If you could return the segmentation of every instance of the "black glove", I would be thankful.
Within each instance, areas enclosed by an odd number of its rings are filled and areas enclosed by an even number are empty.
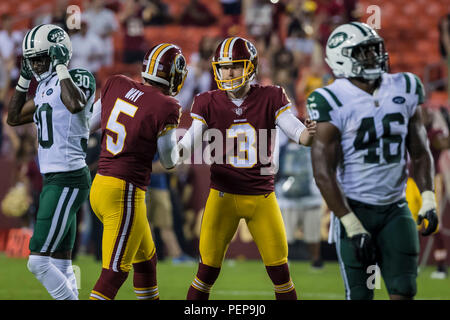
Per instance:
[[[419,226],[424,220],[428,222],[428,226],[427,224],[425,230],[420,233],[424,236],[432,235],[430,234],[434,233],[438,228],[438,224],[439,224],[437,213],[435,208],[426,211],[424,215],[420,215],[419,213],[417,223]]]
[[[366,266],[375,264],[376,260],[376,253],[375,246],[369,233],[359,233],[350,238],[350,239],[355,249],[357,259]]]

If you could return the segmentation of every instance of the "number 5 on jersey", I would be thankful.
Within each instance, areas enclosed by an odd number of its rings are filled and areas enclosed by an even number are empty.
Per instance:
[[[118,118],[121,113],[123,113],[133,118],[138,108],[131,104],[118,98],[112,110],[107,123],[106,127],[109,131],[113,132],[117,135],[116,139],[112,136],[107,133],[106,148],[111,154],[116,155],[122,151],[124,146],[125,140],[127,134],[125,126],[122,123],[118,122]]]

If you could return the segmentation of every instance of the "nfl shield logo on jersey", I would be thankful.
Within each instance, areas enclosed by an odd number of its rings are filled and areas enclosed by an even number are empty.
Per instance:
[[[234,111],[238,116],[241,116],[243,112],[243,109],[239,107],[240,108],[235,108]]]

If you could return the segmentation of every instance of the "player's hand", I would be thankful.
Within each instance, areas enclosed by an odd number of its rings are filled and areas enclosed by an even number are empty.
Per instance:
[[[32,70],[31,70],[29,66],[26,62],[24,58],[23,57],[21,63],[20,76],[22,77],[26,80],[31,80],[33,76]]]
[[[373,243],[371,235],[368,233],[360,233],[362,234],[357,234],[351,237],[351,241],[355,249],[356,258],[364,265],[366,266],[370,265],[375,264],[376,258],[376,252],[375,247]]]
[[[419,225],[424,224],[424,229],[421,233],[424,237],[432,234],[438,231],[439,221],[437,214],[436,207],[436,203],[435,196],[434,192],[430,191],[424,191],[422,194],[422,206],[418,214],[417,224]]]
[[[312,142],[313,142],[313,138],[316,132],[317,123],[316,122],[309,119],[306,119],[304,123],[306,129],[302,131],[300,135],[299,144],[301,144],[305,146],[311,146]]]
[[[306,130],[307,130],[309,135],[312,137],[315,135],[317,128],[317,122],[310,119],[306,119],[305,122]]]
[[[70,54],[68,49],[62,44],[60,43],[56,43],[49,48],[49,52],[48,53],[51,59],[52,66],[55,67],[58,65],[62,64],[67,66],[68,63],[70,58]]]
[[[376,259],[376,253],[375,246],[373,242],[370,234],[363,226],[358,218],[352,211],[339,218],[346,232],[348,238],[350,239],[355,250],[356,259],[361,262],[365,266],[374,264]]]

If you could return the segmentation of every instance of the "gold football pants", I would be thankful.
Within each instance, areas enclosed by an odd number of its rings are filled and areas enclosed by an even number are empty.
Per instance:
[[[132,184],[120,179],[108,176],[104,176],[97,174],[95,177],[91,188],[90,197],[91,206],[96,215],[103,224],[102,251],[102,268],[109,269],[116,271],[129,272],[133,263],[143,262],[151,259],[155,253],[155,248],[146,214],[145,192]]]
[[[240,219],[244,219],[261,255],[263,261],[266,266],[277,266],[287,262],[288,251],[285,230],[280,209],[274,192],[264,195],[239,195],[221,192],[211,188],[202,219],[199,249],[202,263],[212,267],[220,267],[224,258],[228,246],[237,229]]]

